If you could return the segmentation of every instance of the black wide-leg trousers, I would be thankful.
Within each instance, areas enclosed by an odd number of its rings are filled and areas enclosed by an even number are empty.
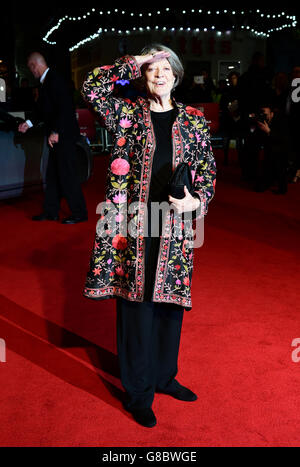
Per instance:
[[[130,302],[120,298],[117,301],[117,345],[120,370],[122,384],[127,394],[126,409],[132,409],[151,408],[156,390],[172,390],[179,386],[175,378],[178,372],[178,357],[183,317],[184,312],[183,308],[169,304],[162,304],[151,302]]]

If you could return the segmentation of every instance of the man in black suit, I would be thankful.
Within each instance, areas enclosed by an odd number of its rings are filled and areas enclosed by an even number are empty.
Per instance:
[[[79,138],[80,134],[70,90],[62,77],[53,70],[49,68],[44,57],[36,52],[30,55],[28,59],[28,66],[34,77],[40,79],[41,87],[37,107],[36,117],[32,123],[29,119],[19,126],[19,131],[24,133],[37,123],[43,121],[46,127],[48,142],[50,148],[46,179],[46,187],[43,211],[40,215],[32,217],[34,221],[59,220],[60,198],[65,197],[71,211],[72,215],[63,220],[63,224],[73,224],[87,220],[87,210],[79,179],[76,162],[76,142]]]

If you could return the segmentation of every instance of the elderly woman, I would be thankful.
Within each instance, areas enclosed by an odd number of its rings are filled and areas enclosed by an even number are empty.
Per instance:
[[[209,203],[214,195],[216,169],[211,147],[208,127],[202,113],[195,109],[178,103],[171,97],[171,93],[182,80],[184,72],[180,60],[173,51],[162,45],[155,45],[145,48],[139,56],[126,56],[117,60],[113,65],[96,68],[89,74],[83,86],[83,95],[101,117],[107,129],[115,138],[108,172],[105,210],[101,217],[105,225],[101,233],[97,230],[95,243],[84,293],[86,297],[94,299],[117,298],[117,344],[122,384],[126,391],[127,399],[124,405],[138,423],[147,427],[155,426],[157,421],[152,409],[155,392],[161,392],[183,401],[196,401],[197,395],[176,381],[179,346],[184,311],[191,309],[191,285],[193,266],[193,243],[187,239],[186,232],[192,230],[184,224],[184,229],[178,236],[178,214],[195,211],[198,218],[206,216]],[[168,183],[174,170],[182,160],[189,164],[193,178],[193,184],[190,193],[186,186],[183,199],[175,199],[168,195]],[[119,79],[128,80],[140,79],[147,90],[147,98],[139,98],[134,102],[113,97],[114,83]],[[160,218],[158,236],[145,235],[145,224],[152,219],[147,208],[164,201],[172,204],[172,209]],[[136,235],[117,230],[124,218],[136,226]],[[130,209],[133,204],[138,205],[138,211]],[[109,217],[109,211],[116,214]]]

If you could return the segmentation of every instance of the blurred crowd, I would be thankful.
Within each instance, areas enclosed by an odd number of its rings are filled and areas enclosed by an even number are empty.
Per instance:
[[[236,71],[231,71],[226,80],[220,80],[217,87],[206,71],[201,73],[203,77],[200,83],[195,80],[190,88],[180,89],[180,97],[182,101],[192,104],[199,103],[219,103],[219,135],[223,135],[227,142],[223,150],[228,151],[229,141],[234,140],[236,145],[243,180],[251,182],[254,190],[260,192],[270,189],[277,194],[286,194],[288,187],[288,183],[294,183],[300,180],[300,144],[297,132],[300,122],[300,103],[293,100],[292,96],[295,89],[293,83],[296,78],[300,79],[300,66],[294,66],[290,73],[280,72],[272,74],[266,66],[263,54],[256,52],[253,57],[252,62],[247,71],[241,75]]]

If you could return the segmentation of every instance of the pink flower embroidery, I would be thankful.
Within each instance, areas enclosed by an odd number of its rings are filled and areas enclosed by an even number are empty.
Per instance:
[[[125,160],[121,158],[118,158],[112,163],[111,168],[113,174],[121,176],[122,175],[127,175],[130,169],[130,167],[129,163]]]
[[[201,137],[199,133],[196,133],[197,144],[198,143],[200,143],[202,138]]]
[[[127,129],[131,127],[132,125],[132,123],[127,117],[120,120],[120,126],[125,129]]]
[[[94,91],[91,91],[91,92],[88,96],[92,102],[94,100],[98,97],[97,95]]]
[[[116,195],[113,199],[113,202],[116,204],[121,204],[126,203],[127,199],[127,196],[123,194],[118,193],[120,194]]]
[[[118,214],[116,217],[116,222],[121,223],[124,219],[124,215],[122,214]]]

